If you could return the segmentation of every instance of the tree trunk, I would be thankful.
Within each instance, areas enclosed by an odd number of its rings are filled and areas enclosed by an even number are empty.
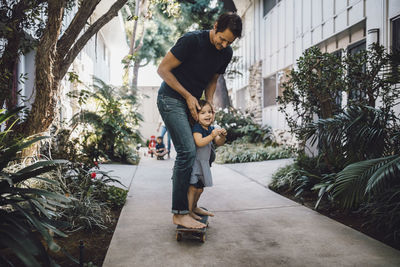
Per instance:
[[[54,79],[54,74],[55,68],[54,64],[56,56],[56,46],[59,34],[61,29],[65,3],[64,1],[49,1],[48,10],[48,17],[46,29],[39,43],[35,60],[35,94],[36,92],[35,99],[27,119],[24,124],[23,133],[27,136],[46,131],[53,121],[59,94],[58,91],[59,80]]]
[[[76,30],[67,30],[71,27],[78,27],[84,19],[85,23],[91,14],[86,12],[79,12],[75,15],[82,17],[73,19],[72,23],[66,31],[69,33],[69,38],[59,38],[63,15],[64,13],[65,0],[59,1],[49,1],[47,26],[38,46],[35,62],[36,66],[35,90],[36,94],[34,103],[26,121],[18,127],[19,131],[27,136],[47,131],[54,119],[57,111],[57,103],[59,99],[59,85],[61,80],[76,57],[89,40],[106,24],[113,18],[118,15],[118,12],[128,0],[117,0],[110,8],[107,12],[94,23],[80,36],[78,40],[71,42],[70,38],[77,38]],[[60,51],[57,50],[58,46],[62,48]],[[87,0],[81,4],[91,2]],[[92,3],[91,8],[97,3]],[[65,55],[64,51],[68,51]]]
[[[138,83],[138,73],[140,66],[140,61],[139,63],[138,59],[135,59],[133,67],[133,71],[132,84],[132,92],[135,94],[137,92],[138,88],[137,89]]]
[[[60,54],[58,52],[57,65],[59,70],[56,74],[57,79],[62,79],[65,75],[67,73],[68,69],[75,59],[79,53],[90,39],[105,25],[115,17],[118,15],[118,11],[123,7],[128,0],[117,0],[104,15],[103,15],[85,31],[82,35],[73,45],[73,46],[66,55]],[[70,25],[70,27],[74,25]]]
[[[216,108],[221,108],[223,109],[231,106],[231,105],[225,80],[224,75],[219,75],[217,82],[216,89],[214,96],[214,101],[213,101]]]

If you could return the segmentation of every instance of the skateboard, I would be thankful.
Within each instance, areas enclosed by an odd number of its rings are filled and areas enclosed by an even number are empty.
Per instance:
[[[200,242],[204,243],[206,239],[206,230],[208,226],[208,216],[201,216],[201,218],[200,222],[201,222],[207,225],[206,226],[205,228],[197,229],[187,228],[183,226],[179,225],[177,226],[176,231],[176,239],[177,241],[181,241],[185,235],[185,237],[191,237],[200,240]]]

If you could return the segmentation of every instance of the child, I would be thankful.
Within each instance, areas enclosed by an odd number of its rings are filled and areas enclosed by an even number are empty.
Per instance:
[[[156,141],[157,143],[155,149],[155,155],[157,156],[157,160],[162,160],[164,159],[164,155],[168,153],[168,151],[163,143],[163,138],[160,136],[158,136]]]
[[[222,145],[224,144],[227,133],[226,129],[216,129],[211,125],[214,120],[214,112],[210,103],[200,99],[199,104],[201,108],[198,114],[198,122],[194,124],[192,130],[194,139],[196,146],[196,158],[193,166],[188,193],[188,202],[190,215],[195,219],[199,220],[202,218],[197,215],[203,215],[214,216],[211,212],[197,207],[197,203],[203,191],[203,188],[212,186],[212,179],[210,167],[211,144],[214,139],[216,145]]]

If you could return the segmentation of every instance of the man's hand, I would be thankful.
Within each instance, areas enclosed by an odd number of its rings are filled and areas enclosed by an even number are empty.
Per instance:
[[[198,121],[198,110],[200,110],[201,109],[197,99],[191,95],[187,98],[186,99],[187,105],[191,114],[195,121]]]

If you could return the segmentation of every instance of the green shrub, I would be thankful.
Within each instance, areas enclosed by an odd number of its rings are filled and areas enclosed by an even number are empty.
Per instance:
[[[297,165],[297,164],[294,163],[289,165],[279,168],[276,173],[274,173],[272,177],[272,181],[269,186],[271,188],[276,191],[289,192],[294,191],[299,185],[299,181],[302,174]]]
[[[290,192],[294,193],[296,197],[300,197],[304,194],[310,195],[316,195],[316,191],[318,191],[318,198],[315,207],[317,208],[323,198],[327,197],[331,201],[332,199],[330,191],[336,174],[329,173],[329,170],[324,162],[321,161],[322,156],[316,157],[309,157],[304,154],[299,154],[292,165],[281,168],[274,174],[270,186],[274,191]]]
[[[128,192],[128,190],[125,190],[121,188],[114,186],[109,186],[106,192],[106,202],[109,203],[110,206],[114,208],[120,208],[125,204]]]
[[[91,156],[96,161],[98,156],[103,156],[114,161],[125,162],[132,157],[134,157],[133,161],[137,161],[136,151],[129,148],[129,144],[136,144],[142,142],[140,134],[137,127],[142,120],[142,116],[137,111],[138,98],[125,87],[119,88],[106,84],[99,79],[95,78],[93,86],[93,93],[88,91],[71,92],[68,96],[80,99],[83,93],[85,97],[82,104],[89,100],[93,101],[97,107],[96,111],[83,109],[82,111],[74,115],[72,121],[72,125],[75,129],[79,129],[78,125],[83,126],[84,130],[80,133],[82,146],[87,149],[86,154]]]
[[[397,243],[400,243],[400,185],[398,184],[390,188],[386,189],[383,193],[372,198],[367,202],[361,205],[360,212],[366,216],[366,220],[365,224],[370,227],[373,227],[380,230],[385,235],[387,240],[393,240]]]
[[[269,146],[265,147],[261,144],[257,144],[243,143],[243,140],[238,139],[231,144],[226,144],[216,149],[216,163],[237,163],[252,162],[277,159],[288,158],[292,157],[292,153],[289,149],[282,147],[275,147]]]
[[[59,168],[55,178],[59,182],[59,186],[53,186],[52,189],[70,197],[72,201],[71,207],[62,209],[61,218],[69,223],[68,231],[74,231],[80,229],[89,229],[96,228],[105,229],[110,222],[110,204],[104,198],[109,188],[109,183],[117,182],[120,183],[117,179],[109,176],[107,172],[101,171],[93,167],[92,163],[89,164],[73,162],[69,162]]]
[[[62,195],[46,190],[36,188],[31,185],[35,182],[40,181],[46,184],[55,184],[55,182],[43,176],[45,174],[57,168],[58,165],[62,165],[66,161],[38,161],[32,164],[27,165],[18,163],[24,160],[20,158],[21,151],[46,137],[41,137],[22,139],[14,139],[9,137],[10,128],[6,128],[6,122],[17,114],[22,109],[19,108],[13,111],[0,110],[0,129],[6,129],[0,131],[0,249],[9,249],[10,253],[15,255],[25,266],[51,266],[55,264],[48,254],[47,249],[57,252],[60,248],[54,241],[49,231],[53,231],[56,235],[67,236],[55,227],[54,219],[59,215],[56,211],[58,207],[66,206],[70,200]],[[0,254],[0,266],[8,266],[12,265],[3,254]]]
[[[261,126],[253,121],[252,117],[244,114],[239,110],[230,107],[230,108],[221,109],[216,112],[215,117],[215,123],[221,127],[226,129],[228,133],[226,138],[226,142],[230,143],[240,138],[246,137],[248,141],[254,143],[261,142],[265,144],[272,144],[272,137],[271,128],[268,126]]]

